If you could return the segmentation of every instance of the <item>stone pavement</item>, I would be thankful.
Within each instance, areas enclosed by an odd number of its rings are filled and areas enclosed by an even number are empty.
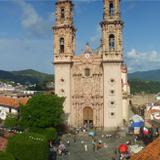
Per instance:
[[[124,143],[129,140],[133,140],[133,137],[129,136],[124,137],[120,137],[117,135],[113,137],[109,138],[103,137],[102,139],[102,133],[99,133],[99,135],[97,135],[97,139],[102,141],[102,143],[106,143],[107,147],[106,148],[104,147],[100,149],[97,152],[97,149],[94,153],[93,149],[92,138],[90,137],[86,134],[80,134],[76,136],[76,143],[74,143],[73,139],[73,135],[64,135],[62,139],[63,143],[66,144],[67,140],[70,140],[71,145],[67,147],[67,149],[70,153],[69,155],[63,156],[58,156],[58,160],[112,160],[112,156],[113,158],[115,148],[119,146],[122,143]],[[84,148],[84,144],[87,144],[88,148],[88,151],[85,151]],[[81,141],[84,141],[84,143],[82,146]]]

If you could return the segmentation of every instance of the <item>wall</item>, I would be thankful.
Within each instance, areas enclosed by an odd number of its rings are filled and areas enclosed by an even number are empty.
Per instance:
[[[130,99],[130,100],[134,106],[141,106],[147,103],[157,102],[156,101],[156,99],[155,94],[138,94],[136,95],[132,95]]]

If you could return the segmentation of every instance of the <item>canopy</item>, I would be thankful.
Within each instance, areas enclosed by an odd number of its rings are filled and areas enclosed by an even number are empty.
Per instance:
[[[119,147],[120,154],[121,153],[126,153],[128,150],[128,146],[125,144],[121,144]]]
[[[139,127],[139,128],[144,126],[144,122],[140,121],[141,122],[135,122],[131,123],[131,126],[132,128]]]
[[[91,131],[87,133],[89,134],[87,135],[91,136],[95,136],[96,135],[95,131]]]
[[[132,118],[133,122],[144,122],[143,118],[140,116],[136,114],[137,115],[133,115]]]

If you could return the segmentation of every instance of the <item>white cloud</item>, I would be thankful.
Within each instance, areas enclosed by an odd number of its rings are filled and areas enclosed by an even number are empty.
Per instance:
[[[18,4],[22,11],[22,21],[21,21],[23,28],[27,30],[30,36],[43,37],[48,37],[50,33],[51,28],[50,27],[48,20],[49,19],[45,20],[37,13],[35,9],[31,4],[26,2],[27,1],[21,0],[16,0],[17,5]]]
[[[130,58],[137,59],[139,56],[138,51],[137,53],[135,49],[132,49],[132,50],[128,52],[128,57]]]
[[[135,49],[133,49],[127,53],[126,57],[126,61],[128,65],[128,68],[129,72],[139,71],[148,70],[156,69],[160,69],[160,54],[159,52],[154,50],[152,51],[144,52],[140,52]]]

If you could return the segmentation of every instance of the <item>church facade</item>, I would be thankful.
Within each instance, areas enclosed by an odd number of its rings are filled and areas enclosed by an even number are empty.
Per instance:
[[[55,92],[57,95],[65,97],[64,110],[66,117],[66,121],[69,126],[75,127],[79,127],[87,123],[92,123],[96,127],[112,129],[123,125],[124,121],[128,121],[129,108],[128,97],[130,93],[129,86],[127,80],[127,69],[123,62],[122,32],[123,26],[123,22],[120,16],[120,0],[104,0],[103,20],[100,24],[102,34],[100,47],[95,51],[87,44],[84,48],[83,52],[78,55],[75,55],[75,35],[76,31],[73,22],[73,4],[71,0],[58,0],[56,3],[55,23],[53,27],[54,39],[54,59],[55,81]]]

